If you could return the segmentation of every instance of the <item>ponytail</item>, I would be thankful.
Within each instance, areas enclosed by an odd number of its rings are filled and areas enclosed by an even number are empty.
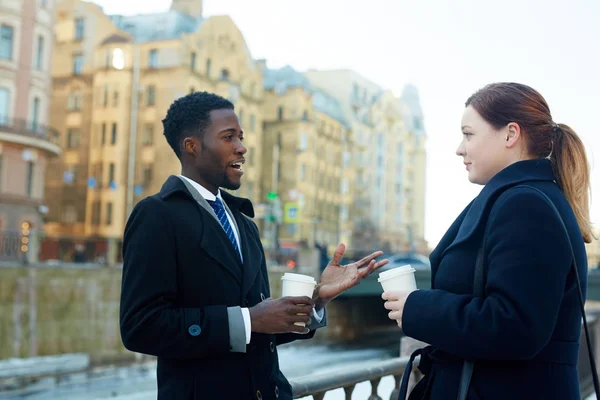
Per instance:
[[[552,150],[550,156],[555,177],[557,178],[558,182],[573,210],[577,220],[583,239],[587,243],[591,243],[594,237],[590,221],[589,212],[590,188],[590,171],[584,145],[576,133],[568,126],[564,124],[559,124],[554,126],[552,144]]]

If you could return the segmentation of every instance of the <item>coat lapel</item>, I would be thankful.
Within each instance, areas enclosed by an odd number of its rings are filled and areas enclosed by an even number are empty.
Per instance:
[[[178,192],[186,196],[196,204],[201,218],[203,222],[203,231],[200,244],[203,250],[221,266],[229,272],[241,286],[243,277],[241,262],[223,229],[211,206],[206,201],[188,182],[176,176],[170,176],[161,189],[161,196],[165,198]]]
[[[487,216],[496,198],[506,190],[511,187],[527,181],[553,181],[554,177],[550,161],[546,159],[534,159],[515,163],[501,171],[488,182],[479,194],[463,212],[464,216],[459,223],[460,216],[452,226],[457,231],[453,241],[441,251],[439,258],[441,259],[447,251],[469,239],[475,232],[478,227],[487,220]],[[459,222],[458,229],[455,225]]]

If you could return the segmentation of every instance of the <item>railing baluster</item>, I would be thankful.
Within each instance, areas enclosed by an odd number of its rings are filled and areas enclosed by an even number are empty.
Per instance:
[[[395,387],[390,396],[390,400],[397,400],[399,395],[400,389],[401,375],[394,375],[395,385]]]
[[[382,399],[377,393],[379,384],[381,380],[381,378],[382,377],[370,380],[371,388],[371,394],[368,399],[369,400],[382,400]]]
[[[351,400],[352,394],[354,390],[355,386],[355,384],[347,387],[344,387],[344,389],[346,396],[346,400]]]
[[[313,399],[316,400],[323,400],[324,396],[325,396],[326,392],[321,392],[323,393],[318,393],[313,395]]]

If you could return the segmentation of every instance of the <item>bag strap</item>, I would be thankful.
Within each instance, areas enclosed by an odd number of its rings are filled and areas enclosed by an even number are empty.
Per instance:
[[[554,204],[548,196],[541,190],[532,186],[526,185],[518,185],[518,186],[532,189],[540,193],[550,206],[558,217],[564,230],[568,240],[571,252],[572,260],[571,266],[574,272],[579,296],[579,303],[582,316],[588,352],[592,371],[592,376],[596,395],[600,400],[600,387],[595,360],[592,348],[585,310],[585,302],[583,296],[575,254],[566,226],[559,212]],[[482,243],[478,251],[477,259],[474,274],[474,281],[473,288],[475,296],[483,298],[486,267],[485,262],[484,251],[486,234],[487,228],[484,232]],[[464,360],[457,400],[466,400],[468,390],[474,367],[474,361]]]
[[[473,291],[475,296],[479,297],[483,297],[484,293],[484,286],[486,269],[484,252],[487,229],[484,232],[483,239],[478,251],[474,273]],[[474,361],[465,360],[463,364],[457,400],[464,400],[466,399],[470,383],[474,368]]]

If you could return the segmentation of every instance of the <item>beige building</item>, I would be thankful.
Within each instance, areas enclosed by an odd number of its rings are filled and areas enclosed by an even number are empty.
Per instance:
[[[351,247],[352,222],[350,218],[355,170],[352,165],[351,158],[354,143],[352,133],[338,102],[325,92],[314,89],[303,75],[288,66],[277,70],[264,69],[265,100],[264,105],[265,128],[263,150],[263,199],[269,192],[276,193],[283,209],[283,216],[277,236],[283,248],[314,248],[315,243],[327,246],[331,250],[341,241]],[[266,227],[267,247],[272,245],[272,225]]]
[[[391,92],[384,90],[366,78],[350,70],[317,71],[311,70],[304,74],[314,87],[327,91],[339,101],[345,117],[350,122],[356,141],[353,157],[357,169],[355,198],[353,218],[357,240],[365,246],[383,245],[394,250],[417,250],[426,253],[426,244],[424,240],[425,210],[425,136],[417,91],[414,87],[407,87],[400,99],[395,98]],[[374,232],[379,238],[379,244],[373,243]]]
[[[202,18],[202,1],[175,0],[171,10],[165,13],[131,16],[107,16],[96,5],[78,0],[65,0],[59,5],[58,20],[55,28],[57,55],[53,70],[54,92],[52,120],[67,133],[62,139],[66,148],[65,156],[53,164],[56,172],[48,175],[48,195],[51,199],[48,230],[57,235],[82,235],[116,239],[121,237],[127,217],[134,204],[142,198],[158,191],[169,175],[181,173],[179,161],[163,136],[161,121],[174,100],[192,91],[211,91],[227,97],[234,103],[245,132],[245,143],[249,149],[243,185],[238,194],[257,201],[260,194],[259,181],[263,119],[260,106],[263,95],[262,75],[259,67],[252,59],[241,32],[228,16]]]
[[[42,228],[45,210],[44,191],[44,176],[49,160],[61,153],[56,130],[49,127],[49,108],[51,97],[51,78],[50,71],[53,39],[52,30],[55,14],[54,1],[34,0],[2,0],[0,4],[0,229],[2,233],[0,243],[0,258],[13,258],[19,256],[19,252],[29,252],[29,259],[35,258],[36,253],[29,242],[28,236]],[[18,242],[8,242],[13,231]]]

